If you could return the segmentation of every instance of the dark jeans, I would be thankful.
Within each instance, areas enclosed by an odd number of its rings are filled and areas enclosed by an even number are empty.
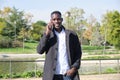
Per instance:
[[[72,80],[70,76],[58,75],[54,75],[54,76],[53,80]]]

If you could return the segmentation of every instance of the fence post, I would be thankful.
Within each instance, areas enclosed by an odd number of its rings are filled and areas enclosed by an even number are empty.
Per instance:
[[[117,59],[118,71],[119,74],[120,72],[119,69],[120,71],[119,63],[119,59]]]
[[[99,60],[99,74],[101,74],[101,60]]]
[[[36,72],[37,74],[37,64],[35,62],[35,77],[37,77]]]
[[[10,66],[9,67],[10,79],[11,80],[12,76],[12,63],[10,58]]]

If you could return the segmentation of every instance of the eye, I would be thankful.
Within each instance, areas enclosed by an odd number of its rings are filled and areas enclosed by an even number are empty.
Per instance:
[[[55,19],[51,19],[55,21],[56,19],[58,21],[62,19],[60,18],[53,18]]]

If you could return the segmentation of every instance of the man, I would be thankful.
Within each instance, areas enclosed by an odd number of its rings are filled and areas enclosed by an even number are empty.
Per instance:
[[[79,78],[78,69],[80,68],[81,56],[82,55],[81,48],[77,34],[75,32],[68,30],[66,30],[64,26],[62,24],[63,19],[61,13],[62,12],[57,11],[53,11],[51,14],[50,24],[49,22],[47,26],[46,25],[46,30],[42,37],[38,46],[37,47],[37,52],[40,54],[46,53],[46,57],[44,67],[43,80],[79,80]]]

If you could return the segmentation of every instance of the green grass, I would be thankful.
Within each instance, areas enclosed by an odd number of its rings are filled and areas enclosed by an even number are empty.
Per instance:
[[[86,59],[93,60],[100,59],[110,59],[112,57],[106,56],[92,56],[90,57],[86,57],[82,59]]]
[[[104,46],[95,46],[83,45],[82,48],[82,50],[103,50],[104,48]],[[108,49],[110,48],[106,46],[105,48]]]
[[[82,52],[85,53],[89,54],[90,55],[97,55],[110,54],[119,54],[120,52],[120,50],[115,49],[109,46],[106,46],[104,50],[104,46],[92,46],[86,45],[82,45]]]
[[[108,74],[111,73],[109,74],[113,73],[117,73],[117,69],[113,68],[108,68],[102,73],[107,74]]]
[[[27,54],[36,53],[36,48],[38,44],[37,42],[34,43],[26,42],[25,43],[24,49],[23,47],[19,48],[0,48],[0,52],[1,54],[3,53],[12,54],[10,53],[15,54],[23,53],[21,54],[26,53]],[[90,55],[99,55],[103,54],[103,50],[104,46],[92,46],[86,45],[82,45],[82,52],[84,53],[88,53]],[[105,54],[117,54],[120,52],[116,52],[114,51],[115,52],[111,51],[113,52],[108,52],[107,49],[111,48],[110,47],[106,47],[106,52]]]
[[[38,43],[25,43],[24,49],[23,47],[19,48],[0,48],[0,53],[10,53],[14,54],[14,53],[16,54],[19,53],[17,54],[22,53],[29,53],[27,54],[32,53],[36,53],[36,48]]]

